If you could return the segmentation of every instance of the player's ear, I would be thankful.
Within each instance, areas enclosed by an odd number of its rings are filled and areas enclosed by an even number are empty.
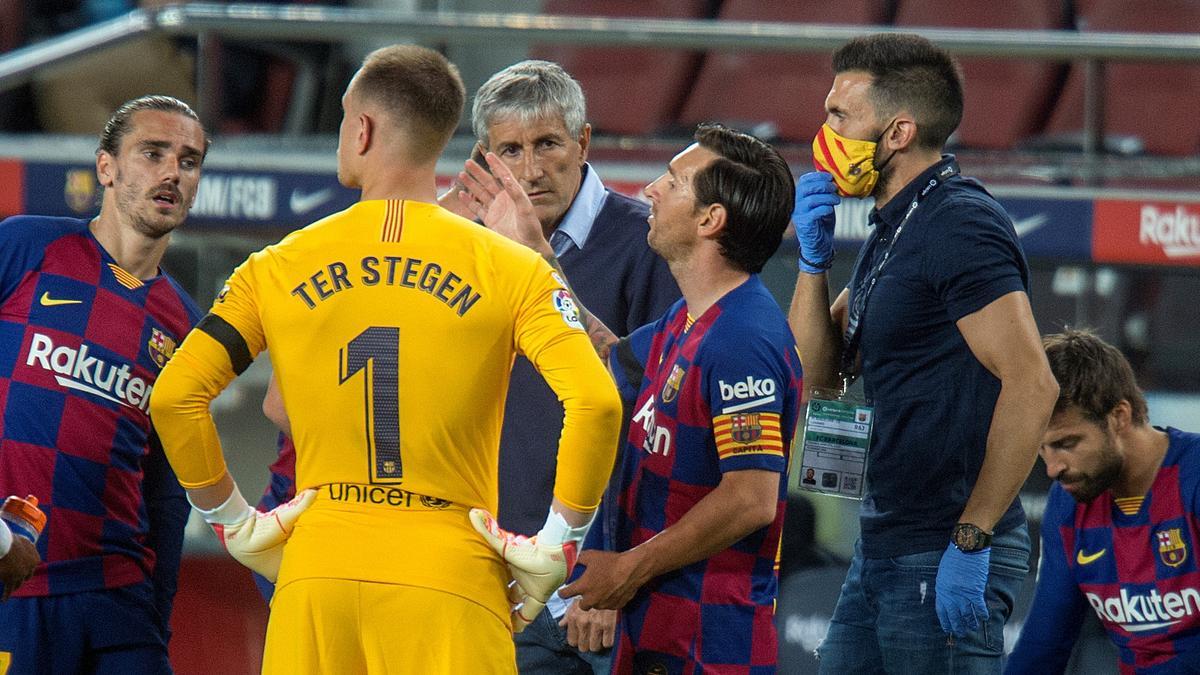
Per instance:
[[[1126,400],[1122,399],[1109,413],[1109,422],[1114,433],[1120,433],[1128,429],[1132,423],[1132,405]]]
[[[700,210],[703,217],[700,222],[698,231],[700,236],[707,239],[715,239],[723,230],[727,223],[728,213],[724,205],[718,203],[714,203],[704,206]]]
[[[357,154],[364,155],[372,146],[375,140],[375,135],[377,128],[372,117],[364,113],[360,113],[357,118],[358,126],[356,137],[356,146]]]
[[[97,152],[96,161],[96,173],[99,184],[104,187],[112,187],[114,183],[116,170],[114,157],[106,151],[101,150]]]

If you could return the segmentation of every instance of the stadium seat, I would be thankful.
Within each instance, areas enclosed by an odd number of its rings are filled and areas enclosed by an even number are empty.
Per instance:
[[[824,120],[824,101],[833,80],[829,53],[768,53],[713,51],[707,55],[681,115],[681,121],[688,126],[707,121],[718,121],[762,135],[803,142],[810,141]],[[888,21],[890,3],[886,0],[847,0],[835,3],[792,2],[783,0],[725,0],[718,17],[723,20],[832,24],[882,24]]]
[[[1130,135],[1142,139],[1146,153],[1162,155],[1192,155],[1200,152],[1200,120],[1195,111],[1196,92],[1200,90],[1200,63],[1108,62],[1104,79],[1105,135]],[[1192,0],[1154,0],[1133,4],[1123,0],[1076,0],[1077,25],[1080,31],[1114,32],[1195,33],[1200,25],[1200,4]],[[1048,131],[1054,134],[1072,134],[1082,138],[1084,111],[1084,63],[1076,62],[1048,125]]]
[[[262,41],[227,42],[216,40],[223,64],[224,80],[222,91],[218,95],[222,97],[222,113],[218,127],[222,133],[272,133],[294,135],[313,132],[321,103],[321,92],[336,60],[333,56],[339,51],[330,45],[299,42],[294,43]],[[344,6],[347,0],[258,0],[267,4]]]
[[[554,61],[560,64],[579,81],[587,98],[588,119],[598,133],[649,135],[672,127],[701,60],[699,53],[690,51],[636,48],[577,47],[562,44],[536,46],[531,51],[532,57]],[[543,12],[553,15],[600,16],[630,18],[708,18],[709,1],[705,0],[547,0]]]
[[[320,63],[329,56],[330,48],[322,45],[294,45],[283,43],[268,43],[249,47],[242,45],[226,47],[224,58],[234,61],[225,65],[225,96],[235,95],[233,100],[227,100],[219,127],[222,133],[266,133],[295,134],[308,131],[318,102],[318,89],[321,73]]]
[[[1065,65],[1046,61],[971,57],[959,57],[965,80],[964,115],[955,140],[957,145],[983,149],[1011,149],[1021,140],[1042,130],[1052,107],[1054,96],[1066,72]],[[915,29],[923,27],[1007,29],[1032,30],[1065,29],[1070,27],[1068,11],[1063,0],[1013,0],[1003,3],[1003,11],[998,11],[995,0],[959,0],[955,2],[929,2],[925,0],[899,0],[895,20],[896,26]]]
[[[0,54],[16,48],[24,42],[25,34],[24,1],[19,0],[0,0]]]

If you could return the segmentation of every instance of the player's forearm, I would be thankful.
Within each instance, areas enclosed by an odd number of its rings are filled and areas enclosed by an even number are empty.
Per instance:
[[[155,552],[155,565],[153,576],[157,604],[164,621],[169,621],[169,612],[176,588],[177,576],[180,563],[184,530],[190,510],[187,500],[158,443],[154,441],[144,467],[143,494],[149,527],[145,545]]]
[[[1041,526],[1041,552],[1035,593],[1013,652],[1008,659],[1005,671],[1006,675],[1053,675],[1064,672],[1078,635],[1081,623],[1088,606],[1069,569],[1061,534],[1062,527],[1072,522],[1074,510],[1071,503],[1069,513],[1064,514],[1052,497],[1047,506]]]
[[[564,406],[564,421],[559,450],[554,494],[556,499],[569,508],[582,512],[589,513],[594,510],[605,490],[614,463],[621,425],[622,406],[611,378],[594,356],[589,355],[573,364],[576,374],[567,387],[569,393],[566,397],[556,387]]]
[[[184,529],[191,509],[181,490],[177,493],[163,499],[148,500],[146,505],[149,524],[147,547],[154,551],[155,561],[152,577],[156,606],[163,626],[169,627],[173,604],[177,590],[179,569],[181,563]]]
[[[1024,624],[1013,651],[1006,663],[1005,675],[1054,675],[1064,673],[1077,638],[1083,614],[1083,601],[1072,580],[1064,575],[1053,575],[1051,579],[1039,573],[1038,585]],[[1043,555],[1062,556],[1062,548],[1054,549],[1043,548]]]
[[[614,381],[581,332],[560,323],[556,313],[548,317],[549,325],[548,334],[521,342],[523,352],[553,391],[563,407],[563,425],[557,453],[557,470],[554,495],[562,504],[575,511],[590,512],[599,503],[613,466],[621,426],[622,406]]]
[[[795,338],[803,367],[805,390],[804,397],[812,387],[825,388],[840,388],[839,367],[842,345],[840,335],[831,315],[829,296],[825,274],[810,274],[800,271],[788,314],[788,322]]]
[[[654,578],[717,554],[754,532],[771,524],[776,516],[778,508],[780,473],[762,470],[745,470],[726,473],[717,488],[703,498],[677,521],[651,539],[623,554],[635,558],[635,574],[640,587]]]
[[[206,343],[204,334],[194,331],[163,370],[155,384],[150,401],[150,413],[165,453],[182,486],[189,490],[215,485],[227,472],[218,434],[209,409],[211,402],[233,376],[231,369],[224,374],[219,367],[213,367],[205,352],[219,350],[219,345],[212,347]]]
[[[1038,448],[1058,394],[1058,387],[1047,367],[1044,373],[1033,367],[1029,372],[1003,381],[989,430],[985,459],[960,521],[974,524],[989,532],[1011,505],[1028,476],[1036,459]]]
[[[580,320],[583,324],[594,349],[603,361],[607,362],[612,348],[618,341],[618,336],[583,305],[578,296],[570,286],[570,282],[557,257],[547,242],[544,247],[536,249],[550,265],[563,281],[572,295],[580,313]]]

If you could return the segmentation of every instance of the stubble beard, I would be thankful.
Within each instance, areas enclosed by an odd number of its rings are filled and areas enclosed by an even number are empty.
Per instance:
[[[148,238],[159,239],[168,235],[181,224],[183,217],[175,217],[153,213],[147,214],[146,211],[153,203],[147,195],[141,193],[136,186],[129,185],[119,189],[116,198],[118,210],[138,233]]]
[[[1079,503],[1089,503],[1113,486],[1120,477],[1123,469],[1123,458],[1116,450],[1111,437],[1107,433],[1100,457],[1101,463],[1094,474],[1085,476],[1078,484],[1078,486],[1072,496]]]

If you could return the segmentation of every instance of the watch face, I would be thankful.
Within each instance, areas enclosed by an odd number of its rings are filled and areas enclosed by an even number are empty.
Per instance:
[[[953,540],[957,548],[965,552],[970,552],[979,550],[986,547],[985,538],[985,533],[977,526],[967,523],[961,523],[955,526],[953,534]]]

